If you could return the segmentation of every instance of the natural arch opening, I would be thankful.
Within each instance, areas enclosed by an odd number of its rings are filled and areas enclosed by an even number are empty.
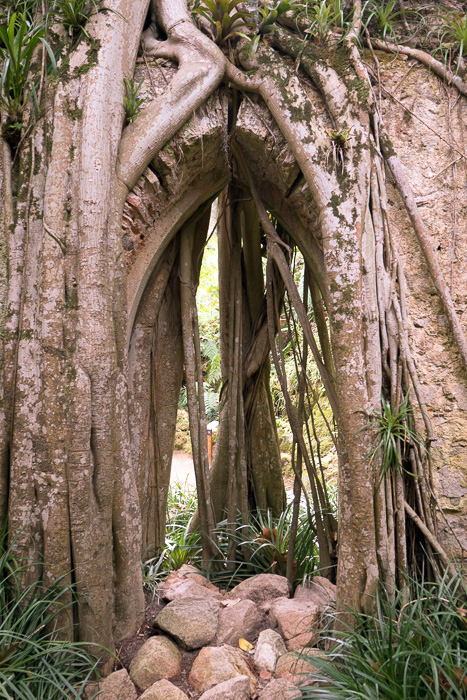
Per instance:
[[[296,266],[296,251],[301,251],[271,206],[266,214],[272,230],[266,231],[262,224],[253,197],[239,178],[220,194],[217,232],[219,251],[219,343],[222,386],[219,410],[219,435],[210,470],[206,449],[206,412],[202,365],[202,351],[196,304],[196,295],[204,249],[210,232],[211,200],[199,207],[173,237],[154,268],[143,306],[151,310],[152,326],[140,309],[136,326],[151,328],[149,383],[149,447],[145,458],[149,471],[141,474],[145,481],[146,551],[155,552],[163,547],[166,506],[174,441],[178,395],[183,382],[190,419],[190,429],[198,492],[207,511],[198,513],[200,530],[207,533],[205,565],[216,556],[216,524],[226,519],[232,543],[228,556],[235,558],[235,529],[239,522],[245,526],[251,512],[269,510],[277,516],[284,511],[286,504],[281,456],[271,389],[271,365],[283,398],[284,410],[293,435],[291,464],[294,474],[294,501],[291,546],[293,550],[301,498],[305,498],[309,529],[317,535],[324,560],[321,571],[334,578],[336,526],[327,494],[312,405],[319,411],[332,440],[336,442],[331,418],[323,413],[315,387],[310,384],[308,376],[309,358],[308,339],[313,332],[310,322],[312,315],[317,340],[313,340],[315,359],[326,353],[327,361],[332,362],[325,312],[317,283],[304,256],[300,253],[303,289],[301,296],[289,266]],[[280,271],[268,263],[268,238],[272,235],[282,238],[287,254],[287,283],[282,279]],[[291,392],[284,368],[285,358],[284,335],[281,327],[285,322],[290,340],[289,359],[297,374],[296,390]],[[292,550],[289,578],[294,577]],[[305,318],[308,332],[299,329]],[[300,313],[296,312],[297,299],[301,306]]]

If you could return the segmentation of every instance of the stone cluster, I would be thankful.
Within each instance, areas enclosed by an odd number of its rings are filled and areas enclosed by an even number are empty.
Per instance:
[[[205,700],[291,700],[301,697],[299,685],[309,681],[309,674],[317,671],[312,659],[324,654],[315,645],[318,638],[320,621],[324,610],[335,603],[335,586],[326,579],[317,576],[305,586],[299,586],[291,599],[288,582],[284,577],[272,574],[260,574],[244,581],[227,593],[212,585],[193,567],[185,565],[179,570],[171,573],[160,589],[159,595],[168,602],[152,623],[155,632],[135,654],[128,669],[117,670],[100,683],[100,700],[188,700],[188,697],[176,684],[181,672],[181,650],[199,650],[189,673],[190,697]],[[90,687],[91,696],[96,687]]]

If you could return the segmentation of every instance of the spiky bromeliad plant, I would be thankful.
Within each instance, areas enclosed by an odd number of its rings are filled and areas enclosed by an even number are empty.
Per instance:
[[[64,640],[58,625],[59,616],[69,607],[73,594],[73,587],[60,581],[48,586],[38,582],[23,587],[20,580],[30,562],[21,561],[13,552],[12,546],[7,546],[5,532],[0,538],[0,698],[7,700],[69,700],[83,698],[85,684],[95,676],[97,661],[90,656],[89,647]]]
[[[91,16],[99,12],[112,12],[122,17],[122,15],[116,10],[101,5],[101,0],[54,0],[52,7],[51,13],[55,20],[65,27],[70,37],[78,37],[81,33],[90,38],[85,26]]]
[[[139,114],[144,104],[147,100],[147,98],[139,96],[140,89],[144,81],[144,77],[137,85],[133,79],[132,79],[124,78],[124,82],[126,94],[124,101],[126,123],[128,124],[133,122]]]
[[[47,53],[54,70],[56,70],[55,56],[50,46],[44,37],[45,33],[45,27],[30,20],[28,15],[14,12],[7,15],[5,24],[0,23],[0,64],[2,68],[0,79],[0,106],[7,114],[10,127],[15,124],[20,129],[22,113],[32,96],[37,112],[37,90],[38,78],[31,78],[30,67],[37,48],[41,43]]]
[[[381,457],[380,482],[387,473],[404,471],[403,466],[403,459],[409,445],[417,445],[423,448],[423,445],[414,428],[412,410],[409,404],[409,394],[408,391],[401,404],[394,411],[389,402],[383,397],[381,398],[382,408],[381,412],[373,411],[370,417],[373,419],[360,430],[372,430],[375,434],[375,440],[371,451],[367,456],[372,463],[376,458]]]
[[[441,21],[438,31],[440,39],[440,49],[446,62],[450,56],[457,57],[457,62],[456,71],[459,71],[467,50],[467,13],[463,15],[453,12],[438,16]]]
[[[205,18],[212,25],[214,41],[220,45],[224,44],[228,39],[238,34],[238,29],[251,19],[249,11],[234,11],[243,0],[203,0],[195,12]]]
[[[352,625],[343,631],[327,633],[333,649],[325,659],[313,655],[312,662],[320,671],[304,682],[320,683],[317,687],[309,684],[301,689],[303,699],[326,700],[461,700],[467,698],[467,618],[465,582],[460,574],[453,578],[446,574],[441,583],[412,582],[410,588],[411,597],[408,603],[403,593],[393,603],[389,603],[384,593],[378,593],[376,601],[376,615],[353,614]]]

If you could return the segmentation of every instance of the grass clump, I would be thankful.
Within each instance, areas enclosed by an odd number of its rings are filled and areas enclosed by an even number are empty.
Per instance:
[[[467,698],[467,629],[466,588],[461,575],[451,578],[446,574],[441,583],[412,582],[409,603],[402,594],[391,604],[384,593],[378,594],[376,601],[376,615],[352,614],[352,626],[341,632],[329,634],[334,647],[326,659],[313,657],[313,664],[321,670],[312,680],[321,684],[317,687],[309,686],[302,688],[302,698],[332,700],[459,700]]]
[[[0,539],[0,698],[23,700],[54,700],[82,698],[86,684],[95,678],[97,662],[83,644],[63,640],[63,631],[59,626],[59,616],[70,608],[74,592],[72,586],[60,580],[50,586],[45,586],[41,581],[25,586],[21,586],[21,580],[31,562],[24,562],[15,555],[11,546],[7,546],[5,533]]]

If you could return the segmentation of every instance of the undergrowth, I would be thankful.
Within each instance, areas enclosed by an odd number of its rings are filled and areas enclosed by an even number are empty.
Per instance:
[[[245,579],[260,573],[274,573],[285,576],[291,524],[291,505],[276,519],[269,511],[264,515],[259,511],[251,515],[247,525],[238,523],[232,536],[226,520],[218,523],[216,530],[217,538],[217,555],[212,559],[206,574],[210,581],[224,588],[230,589]],[[165,579],[170,571],[179,569],[184,563],[189,563],[201,570],[201,550],[199,533],[190,531],[190,524],[197,505],[196,490],[176,482],[169,491],[165,549],[159,554],[143,562],[143,578],[146,587],[155,594],[159,583]],[[304,506],[300,513],[298,532],[295,548],[295,577],[297,584],[317,572],[319,557],[315,534],[308,524],[306,511]],[[235,561],[228,561],[229,537],[234,540],[236,547]]]
[[[89,653],[89,645],[67,641],[58,619],[65,613],[72,614],[70,608],[74,593],[73,587],[60,579],[49,587],[39,581],[25,586],[22,580],[31,562],[20,559],[6,542],[6,537],[4,533],[0,538],[0,698],[7,700],[58,700],[84,697],[85,684],[95,678],[97,662]]]
[[[328,639],[334,646],[325,659],[313,657],[312,662],[320,671],[309,680],[321,685],[302,687],[302,698],[332,700],[457,700],[467,698],[467,591],[461,574],[451,578],[447,573],[441,583],[411,582],[409,602],[402,593],[391,604],[383,592],[376,595],[376,615],[352,614],[351,625],[341,632],[327,632]]]

